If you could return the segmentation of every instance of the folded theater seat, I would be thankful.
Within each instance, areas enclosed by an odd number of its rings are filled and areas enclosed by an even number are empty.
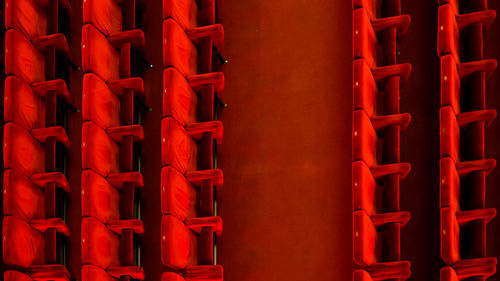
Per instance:
[[[46,162],[44,143],[48,137],[55,137],[57,141],[69,149],[69,142],[68,137],[62,127],[51,127],[35,129],[30,133],[15,123],[9,122],[4,127],[4,163],[5,169],[14,169],[20,173],[30,177],[32,181],[38,181],[42,183],[47,181],[51,182],[50,178],[61,186],[67,186],[66,181],[61,173],[57,172],[45,173],[45,160]]]
[[[213,120],[215,115],[214,110],[215,96],[222,98],[224,86],[224,77],[223,73],[219,72],[197,75],[188,76],[187,80],[174,67],[170,67],[164,70],[163,89],[164,87],[163,100],[163,117],[172,117],[178,121],[183,126],[194,123]]]
[[[222,140],[223,130],[222,122],[218,121],[205,122],[201,123],[195,123],[184,127],[173,118],[169,117],[162,119],[161,131],[162,137],[162,166],[171,166],[184,174],[187,172],[198,171],[198,147],[197,140],[200,140],[204,134],[208,134],[219,143]]]
[[[4,281],[45,281],[49,280],[56,281],[70,281],[70,275],[68,271],[65,266],[61,265],[44,265],[42,266],[34,266],[29,269],[27,273],[23,273],[16,271],[10,270],[4,272]]]
[[[112,281],[121,280],[120,277],[125,276],[129,277],[133,280],[137,280],[140,281],[145,280],[145,275],[143,269],[140,267],[132,266],[114,267],[110,267],[106,270],[96,266],[92,265],[82,265],[82,281]]]
[[[40,40],[47,35],[47,21],[48,23],[47,7],[48,1],[44,0],[5,0],[5,25],[6,29],[15,29],[23,33],[27,38],[33,42]],[[63,9],[66,14],[71,15],[72,11],[70,1],[68,0],[58,0],[58,6]]]
[[[163,21],[163,63],[165,67],[174,67],[184,76],[206,73],[212,72],[213,49],[220,53],[223,49],[224,33],[222,25],[216,24],[192,29],[185,31],[174,19],[170,18]]]
[[[117,0],[87,0],[83,2],[83,24],[91,24],[107,36],[113,37],[121,32],[126,31],[124,20],[128,21],[133,19],[124,19],[125,15],[127,15],[126,8],[131,8],[129,2]],[[141,2],[141,0],[134,1],[135,5],[132,9],[138,9]],[[135,14],[131,13],[131,18],[135,19]],[[133,24],[135,27],[135,22]]]
[[[459,15],[456,3],[454,4],[444,4],[439,7],[438,22],[438,53],[440,57],[450,53],[456,61],[460,63],[460,48],[461,36],[466,28],[475,23],[482,23],[483,32],[489,29],[496,16],[496,12],[493,10],[486,10],[464,14]]]
[[[223,7],[223,0],[205,0],[201,1],[193,0],[163,0],[163,19],[173,18],[184,30],[192,29],[201,26],[215,24],[217,20],[218,11]]]
[[[379,33],[389,28],[396,28],[397,32],[396,39],[398,42],[404,37],[408,30],[411,19],[409,15],[404,15],[381,18],[375,18],[375,14],[374,10],[368,7],[361,7],[353,11],[353,33],[352,37],[353,43],[353,59],[364,58],[366,61],[369,67],[375,67],[378,59],[377,52],[377,46],[379,42],[377,37]]]
[[[144,227],[142,221],[134,219],[130,220],[110,220],[105,224],[94,218],[90,217],[82,218],[82,239],[81,243],[82,251],[82,264],[87,265],[93,265],[106,270],[109,275],[114,276],[129,276],[135,279],[136,274],[143,275],[141,266],[134,266],[134,236],[144,234]]]
[[[51,268],[65,268],[61,265],[55,265],[57,258],[57,234],[61,234],[65,236],[69,236],[70,232],[68,227],[61,218],[42,219],[38,219],[27,222],[12,216],[6,216],[3,220],[3,261],[10,265],[29,269],[34,272],[47,271]]]
[[[210,181],[210,184],[220,188],[223,182],[223,178],[222,171],[217,169],[212,170],[188,172],[187,174],[187,178],[171,166],[162,167],[162,177],[161,182],[162,188],[161,203],[162,215],[171,215],[182,221],[193,218],[200,217],[201,212],[200,208],[204,208],[199,204],[201,196],[206,196],[211,198],[212,194],[204,195],[201,186],[203,181]]]
[[[182,270],[185,272],[196,271],[200,265],[213,264],[213,239],[205,240],[199,239],[202,233],[207,232],[214,233],[219,236],[222,231],[222,219],[219,217],[210,217],[194,218],[188,219],[184,222],[173,216],[165,214],[162,218],[161,231],[162,235],[161,252],[162,263],[169,268],[176,270]]]
[[[145,47],[145,39],[142,30],[137,29],[133,30],[114,33],[107,36],[91,24],[85,24],[82,29],[82,68],[84,72],[92,72],[108,83],[115,82],[120,79],[120,73],[131,66],[120,64],[120,48],[125,44],[130,43],[135,50],[143,51]],[[141,78],[133,78],[137,80]]]
[[[162,281],[223,281],[223,270],[222,266],[218,265],[209,265],[207,266],[199,266],[191,267],[187,268],[185,272],[181,275],[173,272],[166,272],[162,274]]]
[[[404,226],[410,218],[409,212],[401,212],[374,214],[369,217],[365,211],[362,210],[353,212],[353,259],[359,265],[366,268],[363,270],[358,270],[354,272],[354,280],[366,281],[370,280],[407,279],[410,275],[410,262],[406,261],[390,262],[386,262],[378,260],[382,255],[381,248],[376,246],[382,237],[382,233],[378,233],[378,228],[383,228],[386,224],[396,223]]]
[[[7,75],[13,75],[19,78],[25,82],[31,85],[37,81],[43,84],[35,84],[42,88],[53,87],[59,92],[67,92],[66,86],[63,80],[59,79],[50,81],[45,81],[45,57],[44,52],[48,46],[53,46],[65,57],[70,60],[71,54],[68,44],[64,35],[59,33],[40,38],[31,42],[21,33],[14,29],[6,31],[5,40],[5,70]]]
[[[494,59],[489,59],[485,60],[461,63],[457,63],[457,60],[451,55],[445,55],[440,58],[441,76],[441,106],[450,106],[455,114],[460,114],[462,110],[460,105],[464,103],[461,100],[461,91],[462,89],[461,84],[469,78],[471,74],[480,72],[485,73],[485,77],[490,77],[497,67],[497,61]],[[476,96],[478,93],[474,93]],[[484,94],[483,92],[478,94]]]
[[[106,178],[111,183],[118,187],[122,185],[123,181],[127,182],[131,181],[139,183],[138,187],[142,181],[142,177],[139,172],[130,172],[120,173],[120,143],[124,136],[133,136],[135,142],[142,142],[144,138],[144,134],[141,126],[136,126],[118,127],[112,130],[106,130],[93,123],[95,122],[87,121],[82,124],[82,169],[89,169]]]
[[[381,102],[379,94],[383,95],[383,90],[378,89],[384,89],[389,77],[398,76],[400,88],[404,85],[408,79],[411,72],[411,64],[400,64],[380,67],[370,66],[367,59],[362,58],[354,60],[353,65],[353,78],[354,82],[353,89],[353,110],[363,109],[370,119],[377,114],[378,103]],[[395,118],[398,115],[394,115]]]

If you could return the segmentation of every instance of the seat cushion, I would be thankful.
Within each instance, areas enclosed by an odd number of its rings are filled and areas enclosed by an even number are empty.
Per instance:
[[[13,75],[6,78],[5,83],[4,114],[5,122],[13,122],[22,127],[26,130],[30,131],[37,128],[45,127],[45,109],[46,105],[43,98],[33,91],[31,87],[23,81]]]
[[[166,19],[163,24],[163,61],[165,67],[173,66],[184,76],[197,74],[197,50],[182,28],[172,19]]]
[[[84,72],[91,72],[97,75],[107,82],[119,79],[119,67],[120,59],[119,52],[112,46],[103,33],[98,30],[91,24],[87,24],[82,27],[82,67]]]
[[[178,171],[174,168],[170,166],[162,167],[161,182],[162,189],[161,202],[162,215],[171,215],[183,221],[187,218],[191,218],[196,217],[197,195],[197,191],[193,185]]]
[[[186,80],[175,68],[170,67],[164,70],[164,77],[163,81],[164,85],[163,102],[163,117],[172,117],[178,121],[183,126],[197,122],[198,97]]]
[[[30,133],[15,123],[9,122],[4,127],[4,165],[6,169],[12,168],[25,175],[31,176],[30,175],[38,173],[43,173],[45,169],[45,149],[43,145],[34,138],[32,137]]]
[[[119,171],[119,147],[104,130],[93,123],[93,122],[87,121],[82,124],[82,169],[90,169],[102,176],[106,177],[111,174],[118,173]]]
[[[30,276],[20,272],[11,270],[9,271],[5,271],[4,274],[4,281],[33,281],[33,280]]]
[[[197,170],[197,145],[195,141],[177,121],[170,117],[162,119],[162,127],[161,131],[162,137],[162,165],[165,166],[170,165],[182,173],[189,171]]]
[[[82,281],[115,281],[118,279],[115,279],[107,274],[107,272],[101,268],[98,267],[93,265],[83,265],[82,268]]]
[[[3,195],[4,201],[3,207],[5,215],[12,215],[27,221],[45,218],[45,198],[43,189],[36,185],[26,176],[13,169],[6,169],[4,175],[4,185],[3,189],[4,191]]]
[[[111,220],[116,220],[120,219],[119,207],[120,197],[119,191],[114,187],[103,177],[91,170],[83,170],[82,175],[82,216],[91,216],[105,223]]]
[[[121,106],[119,97],[114,94],[103,80],[94,74],[88,73],[84,75],[82,105],[82,115],[83,121],[92,121],[97,125],[104,129],[115,127],[120,125],[120,114]]]
[[[45,58],[31,43],[25,36],[16,30],[12,29],[6,32],[5,39],[5,70],[7,75],[14,75],[29,84],[36,82],[45,81]]]
[[[107,35],[113,33],[122,31],[122,12],[121,8],[115,0],[87,0],[83,2],[83,23],[85,24],[90,23],[98,29],[103,33]]]
[[[189,265],[197,265],[197,245],[196,236],[184,224],[181,220],[169,215],[164,216],[162,216],[161,229],[162,234],[161,253],[162,263],[166,266],[175,269],[182,269]]]
[[[34,229],[26,222],[12,216],[8,216],[3,218],[3,261],[8,264],[25,268],[35,265],[45,264],[44,250],[45,242],[43,233],[40,232]]]
[[[5,24],[7,29],[15,29],[23,33],[30,40],[37,37],[46,35],[47,21],[47,16],[44,10],[33,0],[5,0]]]
[[[120,266],[119,256],[120,237],[112,232],[101,222],[94,218],[88,217],[82,219],[82,264],[90,264],[98,266],[102,268],[107,268],[111,266]]]

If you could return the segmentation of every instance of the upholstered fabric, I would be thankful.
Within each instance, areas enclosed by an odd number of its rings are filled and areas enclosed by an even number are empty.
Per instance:
[[[197,189],[177,170],[170,166],[162,167],[162,177],[161,182],[162,190],[161,203],[162,215],[171,215],[183,221],[187,218],[196,217],[197,211]]]
[[[100,128],[92,122],[87,121],[83,123],[82,128],[82,169],[90,169],[99,174],[105,177],[111,174],[119,173],[119,148],[118,144],[114,142],[104,129]]]
[[[167,117],[171,116],[182,125],[185,126],[189,124],[197,122],[198,97],[186,80],[175,68],[169,67],[164,70],[163,79],[164,86],[163,101],[163,117]]]
[[[98,266],[102,268],[107,268],[111,266],[120,266],[119,255],[120,237],[106,227],[106,225],[94,218],[82,218],[82,241],[81,245],[82,249],[82,264],[90,264]]]
[[[45,147],[39,142],[27,131],[15,123],[7,123],[4,127],[4,164],[5,168],[10,168],[15,169],[25,175],[29,176],[33,174],[42,173],[45,171]]]
[[[12,216],[8,216],[3,218],[3,261],[8,264],[18,266],[25,268],[35,265],[45,264],[44,248],[45,248],[44,234],[41,232],[33,228],[26,222]]]
[[[112,0],[87,0],[83,2],[83,23],[85,24],[90,23],[102,32],[107,35],[117,32],[122,31],[122,13],[121,8],[118,1]]]
[[[119,97],[115,95],[102,79],[91,73],[84,74],[82,102],[82,117],[83,121],[90,121],[104,129],[111,127],[120,126],[120,114],[121,106]]]
[[[27,38],[32,39],[41,36],[46,35],[47,30],[47,15],[39,4],[34,0],[5,0],[5,27],[8,29],[15,29],[23,33]]]
[[[44,192],[41,187],[36,185],[30,180],[28,176],[22,174],[13,169],[9,169],[4,172],[4,176],[3,180],[4,184],[3,189],[3,210],[5,215],[10,215],[28,221],[35,219],[40,219],[45,217],[45,201]]]
[[[7,75],[14,75],[29,84],[45,80],[45,60],[43,54],[39,52],[23,34],[16,30],[12,29],[6,32],[5,39],[5,70]]]
[[[119,207],[120,197],[119,191],[113,186],[102,176],[91,170],[84,170],[82,173],[82,183],[81,187],[82,191],[82,216],[86,216],[93,217],[105,223],[111,220],[115,220],[120,219]]]
[[[175,119],[171,118],[164,118],[162,121],[162,165],[165,166],[170,165],[182,173],[188,171],[197,170],[197,145],[195,141]]]
[[[113,47],[104,34],[103,34],[91,24],[85,24],[82,29],[82,68],[84,72],[91,72],[106,81],[116,80],[119,79],[119,68],[120,56],[118,51]]]

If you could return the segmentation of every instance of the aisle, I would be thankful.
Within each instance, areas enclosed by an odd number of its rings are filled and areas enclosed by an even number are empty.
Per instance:
[[[230,105],[220,114],[225,128],[224,142],[219,151],[219,166],[224,172],[225,180],[218,211],[224,220],[224,232],[218,248],[218,261],[224,266],[225,280],[283,280],[296,281],[351,280],[351,193],[350,189],[351,159],[351,35],[350,19],[351,1],[330,1],[242,0],[238,1],[225,1],[223,20],[225,31],[225,54],[231,62],[223,68],[226,76],[225,102]]]

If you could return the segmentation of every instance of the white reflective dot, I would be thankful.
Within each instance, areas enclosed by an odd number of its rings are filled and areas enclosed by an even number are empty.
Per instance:
[[[354,186],[357,187],[358,185],[357,181],[356,183],[355,181]]]
[[[444,128],[443,127],[442,132],[445,132],[447,130]]]
[[[82,45],[82,48],[85,48],[85,45]]]
[[[162,240],[166,240],[166,237],[164,236],[162,236]]]
[[[165,187],[164,188],[163,186],[162,191],[165,191]]]
[[[357,87],[359,86],[359,82],[357,80],[355,83],[356,88]]]
[[[8,97],[6,95],[5,100],[6,102],[8,98]]]
[[[442,31],[444,30],[444,26],[442,24],[440,27],[441,32]]]
[[[356,130],[354,133],[354,136],[357,136],[358,134],[358,132]]]
[[[355,30],[355,35],[358,35],[359,34],[358,30]]]
[[[82,190],[82,194],[85,194],[85,192],[86,191]]]
[[[86,142],[82,142],[82,145],[84,148],[86,144],[84,143]]]
[[[445,182],[444,178],[443,180],[442,178],[441,183],[444,184]]]
[[[449,77],[445,76],[443,77],[444,81],[447,81],[449,79],[447,78]]]
[[[4,194],[8,193],[7,192],[6,188],[4,191]]]
[[[3,240],[6,240],[6,236],[3,236]]]
[[[443,230],[443,235],[446,235],[446,230]]]
[[[82,239],[82,243],[85,243],[85,239]]]
[[[163,137],[162,142],[165,142],[167,140],[164,138]]]
[[[356,238],[357,236],[358,238],[359,234],[356,230],[355,235]]]
[[[164,93],[167,93],[167,89],[164,89]]]

